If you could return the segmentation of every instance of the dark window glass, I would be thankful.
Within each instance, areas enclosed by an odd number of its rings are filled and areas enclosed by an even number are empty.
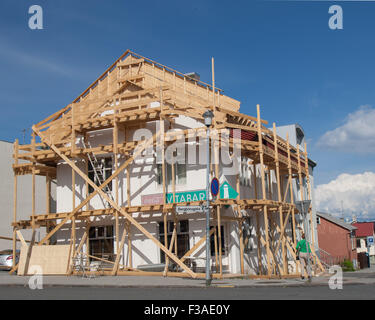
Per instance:
[[[181,220],[183,221],[178,221],[177,226],[177,255],[180,259],[190,248],[189,237],[189,220]],[[174,226],[174,221],[168,221],[168,228],[167,232],[168,248],[169,249],[170,244],[172,237]],[[165,245],[164,240],[164,222],[159,222],[159,239],[162,244]],[[165,254],[161,249],[160,252],[161,260],[160,258],[161,263],[165,263]],[[173,246],[173,253],[175,252],[175,248]]]
[[[114,237],[113,226],[96,226],[90,228],[89,233],[89,239],[90,255],[92,256],[111,261],[115,261],[114,248]],[[89,259],[93,261],[96,259]]]

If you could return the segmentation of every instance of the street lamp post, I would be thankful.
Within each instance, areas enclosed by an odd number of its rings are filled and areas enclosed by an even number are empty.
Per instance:
[[[210,127],[212,124],[212,120],[214,115],[211,110],[207,110],[203,115],[205,124],[207,128],[207,158],[206,181],[206,205],[205,209],[206,213],[206,286],[209,286],[211,283],[210,260],[211,260],[210,239],[209,232],[210,234],[210,202],[209,198],[210,170]]]

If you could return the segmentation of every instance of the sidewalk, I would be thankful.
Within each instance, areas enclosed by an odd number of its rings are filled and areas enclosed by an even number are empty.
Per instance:
[[[43,286],[88,287],[86,286],[99,287],[163,287],[182,288],[187,287],[194,288],[205,287],[205,280],[201,279],[152,277],[150,276],[120,276],[116,277],[108,276],[102,276],[94,278],[83,278],[80,276],[45,276],[43,279]],[[328,286],[328,281],[332,275],[327,274],[319,277],[314,277],[310,283],[299,279],[274,279],[270,280],[264,279],[259,280],[249,279],[225,279],[212,281],[212,287],[225,288],[238,287],[275,287],[306,286]],[[344,273],[343,285],[348,284],[375,284],[375,270],[367,269],[367,273],[363,272],[352,272]],[[30,277],[22,277],[10,275],[6,272],[0,272],[0,286],[28,286]]]

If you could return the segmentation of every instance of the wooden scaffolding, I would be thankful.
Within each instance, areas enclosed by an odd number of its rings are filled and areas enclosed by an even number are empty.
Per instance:
[[[295,248],[298,211],[295,204],[292,180],[297,179],[301,187],[306,180],[307,190],[300,189],[300,200],[311,199],[311,192],[307,151],[291,146],[288,139],[277,137],[275,123],[272,131],[264,126],[268,123],[260,118],[260,107],[257,105],[257,117],[252,117],[239,112],[240,102],[224,95],[222,90],[215,87],[214,75],[210,85],[128,50],[117,60],[94,82],[70,104],[32,127],[32,137],[30,145],[20,145],[16,139],[14,146],[14,181],[13,248],[15,254],[17,240],[21,242],[27,253],[21,274],[27,274],[32,248],[48,245],[51,237],[67,223],[72,223],[69,250],[69,261],[66,271],[67,275],[76,273],[71,262],[82,250],[89,237],[90,218],[98,216],[113,216],[115,221],[115,244],[117,252],[121,252],[127,238],[130,253],[127,266],[120,266],[120,253],[109,269],[103,272],[109,275],[162,275],[198,278],[205,275],[194,272],[186,262],[187,258],[206,241],[204,236],[181,258],[177,258],[175,203],[167,203],[164,154],[166,146],[181,138],[186,139],[206,134],[205,129],[188,129],[182,132],[167,132],[163,120],[172,121],[182,115],[202,122],[204,113],[208,108],[214,112],[213,129],[239,129],[246,138],[241,141],[241,156],[249,158],[248,165],[254,176],[255,198],[245,199],[240,195],[234,200],[215,199],[212,203],[211,217],[218,228],[211,231],[215,236],[215,257],[217,268],[214,278],[239,275],[223,273],[222,258],[221,225],[224,219],[237,222],[240,244],[241,276],[245,276],[243,225],[248,211],[255,213],[257,230],[258,277],[287,277],[299,275]],[[131,186],[127,183],[127,206],[119,205],[119,174],[123,173],[130,182],[129,165],[150,146],[162,146],[162,176],[164,203],[159,205],[131,205]],[[131,254],[131,226],[135,227],[165,253],[167,267],[171,260],[178,266],[178,271],[172,272],[166,267],[164,272],[147,272],[133,268]],[[61,160],[70,166],[72,177],[72,212],[51,213],[50,196],[51,181],[56,178],[57,164]],[[88,171],[82,170],[75,164],[75,159],[83,159],[87,165],[90,155],[106,154],[114,156],[114,172],[99,186],[88,177]],[[172,238],[169,244],[165,233],[164,245],[142,226],[133,213],[158,212],[163,214],[165,229],[169,219],[175,223]],[[30,220],[17,220],[17,176],[27,174],[32,176],[32,205]],[[119,142],[119,130],[124,130],[131,125],[143,126],[150,121],[159,121],[159,131],[149,140]],[[88,133],[100,129],[113,129],[113,143],[92,147],[76,143],[79,136],[86,142]],[[46,176],[46,213],[37,213],[35,202],[35,175]],[[78,175],[86,182],[86,198],[76,204],[75,182]],[[109,205],[106,209],[90,210],[88,204],[95,195],[100,195]],[[87,223],[85,232],[78,244],[75,225],[79,221]],[[219,142],[223,140],[218,130],[216,136],[211,138],[215,143],[215,157],[219,157]],[[46,228],[46,237],[35,243],[35,230],[39,228]],[[271,183],[271,172],[277,183],[277,193],[272,195],[266,183]],[[221,212],[223,206],[233,206],[233,217],[222,217]],[[32,229],[32,237],[30,245],[25,242],[21,229]],[[288,268],[288,255],[293,258],[298,270],[291,274]],[[211,169],[211,175],[219,178],[220,172],[219,164],[214,164]],[[261,247],[266,249],[266,265],[262,266]],[[114,188],[111,196],[104,189],[112,181]],[[291,218],[293,226],[291,235],[286,232],[286,227]],[[314,251],[314,262],[323,272],[323,268]],[[234,149],[235,137],[231,136],[229,140],[229,149]],[[123,216],[127,222],[121,232],[119,220]],[[178,205],[204,205],[203,200]],[[309,207],[310,226],[314,226],[311,206]],[[261,218],[264,224],[263,235],[260,229]],[[175,195],[175,179],[172,179],[172,188]],[[239,174],[236,189],[240,193]],[[17,270],[18,265],[14,265],[11,274]],[[314,237],[312,236],[311,248],[314,249]],[[150,107],[156,100],[160,103]],[[94,190],[89,193],[89,186]],[[261,182],[257,181],[257,174]]]

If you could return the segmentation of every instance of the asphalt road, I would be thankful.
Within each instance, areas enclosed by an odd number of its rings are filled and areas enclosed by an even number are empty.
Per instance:
[[[325,286],[313,286],[303,285],[296,287],[277,287],[237,288],[139,288],[79,287],[47,287],[41,290],[32,290],[27,287],[5,286],[0,286],[0,299],[3,300],[143,300],[190,300],[194,301],[201,300],[278,300],[301,300],[305,299],[316,300],[325,300],[329,299],[342,300],[342,299],[375,300],[375,285],[344,285],[343,290],[332,290]]]

